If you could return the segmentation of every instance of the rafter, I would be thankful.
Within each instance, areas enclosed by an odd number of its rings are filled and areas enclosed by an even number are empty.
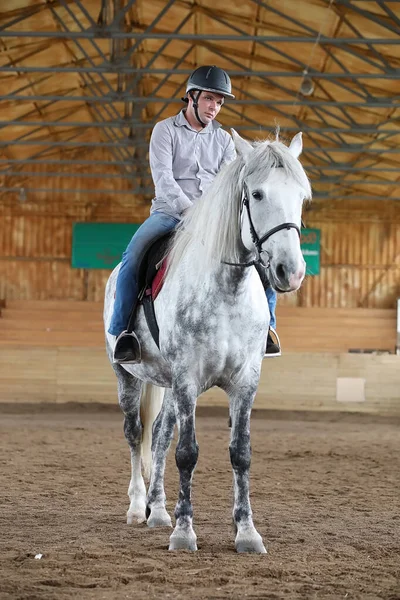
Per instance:
[[[99,196],[104,195],[114,196],[124,195],[131,196],[135,194],[146,194],[151,196],[155,190],[152,188],[142,190],[141,188],[135,189],[130,188],[124,189],[115,189],[111,188],[107,189],[97,188],[99,189],[85,188],[62,188],[61,192],[68,194],[78,195],[83,198],[86,195],[95,195]],[[352,201],[350,200],[365,201],[388,200],[388,196],[374,194],[368,195],[358,193],[347,196],[341,198],[341,200]],[[47,188],[45,187],[35,188],[37,187],[23,186],[27,194],[44,193],[49,193],[49,201],[54,198],[55,188],[51,187]],[[316,191],[313,194],[313,199],[316,200],[330,201],[327,193]],[[18,194],[21,190],[21,186],[5,186],[0,189],[1,193],[7,192],[14,192]],[[400,196],[391,196],[389,200],[400,202]],[[337,194],[334,198],[337,199]]]
[[[111,29],[104,29],[91,31],[70,31],[66,32],[54,31],[12,31],[6,30],[1,34],[5,38],[49,38],[77,40],[82,39],[94,40],[97,39],[134,39],[143,40],[147,39],[162,40],[201,41],[205,39],[209,39],[222,42],[230,41],[237,42],[249,42],[254,41],[259,42],[309,44],[314,42],[313,37],[301,36],[285,36],[253,35],[247,34],[242,36],[227,34],[191,34],[185,33],[177,35],[171,32],[159,32],[146,34],[142,32],[116,32]],[[398,44],[397,39],[377,38],[369,38],[347,37],[337,38],[325,37],[318,42],[322,45],[337,46],[355,45],[353,46],[365,45],[369,43],[376,45],[385,45],[394,46]]]
[[[386,10],[390,18],[386,18],[372,11],[367,10],[359,6],[355,2],[351,2],[348,0],[335,0],[335,4],[338,6],[343,6],[373,22],[379,24],[380,26],[397,35],[399,34],[399,28],[400,21],[393,12],[387,7],[385,2],[377,3]],[[397,27],[393,24],[393,20],[396,24],[397,22]]]
[[[91,75],[86,76],[82,74],[82,77],[88,90],[92,91],[93,89],[98,90],[98,84]],[[111,104],[103,108],[109,118],[115,117],[120,118],[120,114],[113,104]],[[64,31],[70,32],[67,26],[55,9],[51,8],[52,15]],[[64,8],[73,18],[76,24],[83,30],[85,30],[83,26],[72,12],[70,9],[66,0],[59,0]],[[110,150],[117,160],[123,158],[130,158],[130,153],[117,147],[117,150]],[[79,41],[75,41],[76,44],[83,56],[88,60],[90,64],[94,66],[94,62],[87,53],[82,45]],[[111,141],[120,137],[115,131],[104,128],[103,131],[109,141]],[[107,78],[100,74],[101,79],[112,93],[113,89]],[[100,111],[96,108],[94,111],[100,121],[104,122]],[[106,59],[99,48],[97,44],[93,43],[95,50],[99,50],[101,55]]]
[[[9,11],[0,16],[3,64],[0,68],[0,78],[3,83],[0,149],[7,152],[0,160],[0,175],[20,181],[24,176],[24,187],[40,175],[27,171],[32,165],[44,176],[76,179],[77,175],[123,181],[127,186],[126,194],[153,194],[147,156],[149,133],[156,122],[171,112],[171,105],[179,105],[187,78],[203,54],[211,62],[228,67],[237,100],[224,106],[221,121],[225,127],[233,126],[248,138],[272,134],[274,117],[284,123],[282,135],[303,130],[306,136],[303,162],[314,180],[315,198],[323,201],[339,194],[347,198],[385,199],[395,192],[397,170],[400,160],[397,108],[399,96],[393,84],[400,79],[400,58],[396,55],[400,20],[391,1],[377,0],[373,3],[339,0],[333,2],[335,25],[330,36],[314,29],[300,11],[289,13],[284,6],[262,0],[245,0],[253,9],[245,14],[228,5],[204,6],[190,0],[154,1],[152,11],[141,11],[143,0],[105,0],[97,5],[91,0],[54,0],[17,11]],[[29,31],[41,12],[47,16],[53,15],[54,32],[47,21],[43,31]],[[305,75],[312,78],[314,89],[312,96],[303,96],[299,90]],[[318,69],[307,63],[307,56],[318,43]],[[50,61],[53,47],[62,58],[63,64]],[[212,33],[205,32],[203,19],[212,19]],[[260,124],[261,109],[265,109],[269,125]],[[79,161],[78,150],[94,153]],[[373,38],[378,26],[388,35]],[[60,72],[70,78],[58,84]],[[100,5],[108,9],[96,19]],[[109,161],[107,154],[94,154],[103,149],[111,153]],[[90,175],[91,165],[98,166],[97,173]],[[366,32],[364,23],[376,26]],[[351,64],[353,58],[358,66],[357,73]],[[379,13],[374,12],[374,5],[381,7]],[[65,59],[63,46],[71,58]]]
[[[73,65],[63,64],[56,67],[34,65],[30,66],[10,65],[0,65],[0,72],[11,73],[40,73],[59,74],[61,69],[63,73],[89,73],[116,74],[120,73],[133,74],[176,75],[187,77],[191,73],[193,69],[187,69],[134,67],[109,63],[102,66],[78,66],[87,58],[78,60]],[[400,70],[392,69],[391,72],[379,73],[327,72],[312,71],[312,76],[313,80],[319,79],[324,80],[358,79],[373,80],[398,80],[400,77]],[[304,75],[300,69],[296,71],[289,69],[285,71],[267,70],[262,71],[242,68],[241,70],[235,69],[230,69],[229,72],[232,77],[245,77],[252,76],[256,77],[297,78],[303,79]],[[258,62],[262,62],[262,58],[254,55],[254,60]],[[37,52],[29,54],[33,56]],[[265,63],[269,62],[264,58]]]
[[[129,128],[130,122],[123,119],[112,121],[97,122],[87,121],[69,121],[65,122],[46,120],[7,120],[9,121],[0,120],[0,127],[16,126],[25,127],[47,126],[48,127],[77,127],[103,129],[108,127],[113,128]],[[368,124],[364,125],[360,124],[356,127],[351,127],[347,128],[339,127],[304,127],[302,132],[331,133],[352,133],[358,135],[382,133],[394,134],[392,129],[377,129],[377,127]],[[146,130],[153,128],[156,122],[150,122],[146,123],[136,123],[135,127]],[[265,131],[270,131],[271,127],[259,124],[258,129]],[[298,127],[285,126],[284,129],[288,131],[298,131]],[[248,127],[239,127],[242,129],[252,129]],[[392,120],[391,122],[394,126],[396,121]],[[400,135],[397,130],[394,135]]]

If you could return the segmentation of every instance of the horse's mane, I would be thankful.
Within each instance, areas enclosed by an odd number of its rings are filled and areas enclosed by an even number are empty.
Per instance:
[[[170,251],[168,272],[172,273],[186,254],[193,246],[197,249],[195,268],[200,268],[203,273],[209,272],[216,265],[222,261],[240,262],[240,216],[243,182],[247,177],[254,176],[261,181],[266,181],[273,167],[282,167],[288,177],[296,181],[303,190],[306,198],[311,198],[311,187],[306,174],[300,162],[292,155],[287,146],[278,140],[272,141],[253,142],[253,149],[246,158],[239,156],[232,162],[224,166],[217,175],[207,191],[189,210],[177,229],[172,241]]]

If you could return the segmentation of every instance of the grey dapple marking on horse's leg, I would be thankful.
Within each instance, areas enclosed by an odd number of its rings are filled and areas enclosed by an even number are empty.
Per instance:
[[[175,453],[176,462],[179,472],[180,485],[178,501],[175,510],[176,526],[170,538],[169,550],[179,550],[183,549],[197,551],[197,537],[192,527],[193,511],[191,500],[191,490],[193,473],[197,463],[199,450],[195,433],[195,407],[199,391],[185,381],[182,385],[174,385],[173,392],[174,405],[179,431],[179,437]]]
[[[230,409],[232,422],[231,439],[229,448],[234,480],[234,496],[233,519],[236,532],[235,547],[238,552],[259,553],[266,553],[262,538],[255,528],[253,522],[249,494],[249,478],[251,458],[250,433],[250,418],[252,406],[256,390],[253,383],[247,389],[242,386],[230,395]]]
[[[128,495],[130,499],[130,504],[127,514],[127,523],[131,524],[135,522],[140,523],[146,521],[146,489],[142,474],[141,465],[141,456],[142,426],[140,416],[140,402],[142,383],[140,380],[130,374],[120,366],[116,364],[112,364],[118,380],[118,396],[119,404],[124,414],[124,433],[130,449],[131,457],[131,478],[128,490]]]
[[[150,483],[147,498],[147,505],[146,509],[147,523],[148,527],[172,526],[171,518],[168,513],[165,506],[166,502],[166,498],[164,488],[164,477],[166,458],[171,442],[173,435],[176,419],[171,390],[167,389],[165,392],[163,404],[160,412],[153,425],[152,456],[152,470]]]

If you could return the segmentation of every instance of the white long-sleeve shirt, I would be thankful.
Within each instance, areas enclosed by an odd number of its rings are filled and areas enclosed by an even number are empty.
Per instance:
[[[212,121],[206,127],[199,131],[192,128],[181,111],[178,115],[166,119],[156,124],[151,135],[149,155],[151,172],[155,188],[155,196],[152,202],[151,212],[159,210],[176,218],[205,192],[224,163],[232,161],[235,157],[235,150],[232,138],[227,132],[223,130],[218,122]]]

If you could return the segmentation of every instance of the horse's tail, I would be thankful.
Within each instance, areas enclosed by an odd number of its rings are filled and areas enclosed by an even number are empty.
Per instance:
[[[161,409],[164,395],[164,388],[153,385],[145,382],[142,387],[141,398],[140,411],[143,430],[141,449],[141,455],[145,478],[150,479],[152,460],[152,430],[153,424]]]

